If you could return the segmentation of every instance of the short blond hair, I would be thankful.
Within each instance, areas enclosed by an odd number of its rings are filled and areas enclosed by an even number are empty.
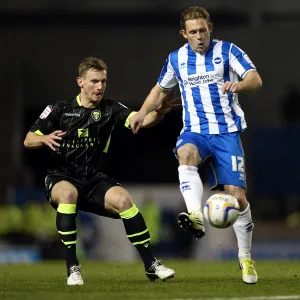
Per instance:
[[[102,60],[95,57],[87,57],[89,58],[85,58],[79,65],[78,69],[79,77],[83,77],[87,72],[88,71],[92,69],[99,71],[105,70],[106,71],[107,71],[107,67],[106,63]]]
[[[180,29],[186,30],[185,29],[186,21],[201,18],[206,20],[208,24],[212,24],[210,17],[210,16],[207,10],[203,8],[198,6],[193,6],[195,7],[190,7],[184,11],[182,13],[180,19]]]

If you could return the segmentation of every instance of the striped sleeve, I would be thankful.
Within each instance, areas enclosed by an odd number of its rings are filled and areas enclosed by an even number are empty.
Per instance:
[[[229,63],[231,68],[240,78],[244,78],[247,73],[251,70],[256,70],[256,68],[246,53],[234,44],[231,44],[229,56]]]
[[[158,79],[158,84],[162,89],[167,90],[168,90],[174,87],[178,83],[177,80],[176,75],[170,60],[170,54],[163,67],[160,75]]]

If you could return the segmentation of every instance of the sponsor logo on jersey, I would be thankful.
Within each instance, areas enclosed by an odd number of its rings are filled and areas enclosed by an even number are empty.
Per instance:
[[[201,85],[206,84],[216,83],[219,79],[220,78],[220,74],[218,73],[206,73],[202,74],[193,74],[188,76],[187,79],[183,80],[183,82],[184,86],[188,86],[192,87]]]
[[[89,132],[88,128],[83,128],[85,129],[79,128],[78,131],[78,137],[80,138],[87,137],[89,136]]]
[[[101,143],[101,141],[99,137],[82,137],[78,139],[63,140],[62,145],[61,143],[61,148],[75,149],[84,148],[98,147]]]
[[[53,110],[52,106],[48,105],[44,110],[40,116],[40,119],[46,119],[52,111]]]
[[[94,121],[99,121],[101,117],[101,112],[99,110],[96,110],[92,111],[91,115]]]
[[[64,113],[64,116],[69,117],[80,117],[80,114],[78,113]]]
[[[187,67],[186,63],[185,62],[181,62],[183,63],[180,63],[180,69],[183,69]]]

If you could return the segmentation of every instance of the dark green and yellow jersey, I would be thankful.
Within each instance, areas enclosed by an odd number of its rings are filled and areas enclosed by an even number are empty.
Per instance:
[[[92,176],[97,173],[102,172],[103,162],[103,153],[107,153],[109,146],[112,132],[116,126],[121,125],[129,128],[129,118],[136,113],[118,102],[103,98],[96,108],[86,108],[81,105],[80,97],[78,96],[68,101],[57,102],[52,105],[48,105],[38,119],[31,128],[30,131],[40,135],[46,135],[56,130],[66,131],[67,133],[60,142],[61,145],[57,152],[51,151],[55,158],[53,167],[50,168],[49,173],[56,173],[76,177],[87,177]]]

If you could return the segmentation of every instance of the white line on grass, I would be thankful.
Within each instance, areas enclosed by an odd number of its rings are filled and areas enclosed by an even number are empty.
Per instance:
[[[291,300],[300,299],[300,295],[276,295],[272,296],[264,296],[248,297],[244,297],[226,298],[177,298],[171,300]]]

